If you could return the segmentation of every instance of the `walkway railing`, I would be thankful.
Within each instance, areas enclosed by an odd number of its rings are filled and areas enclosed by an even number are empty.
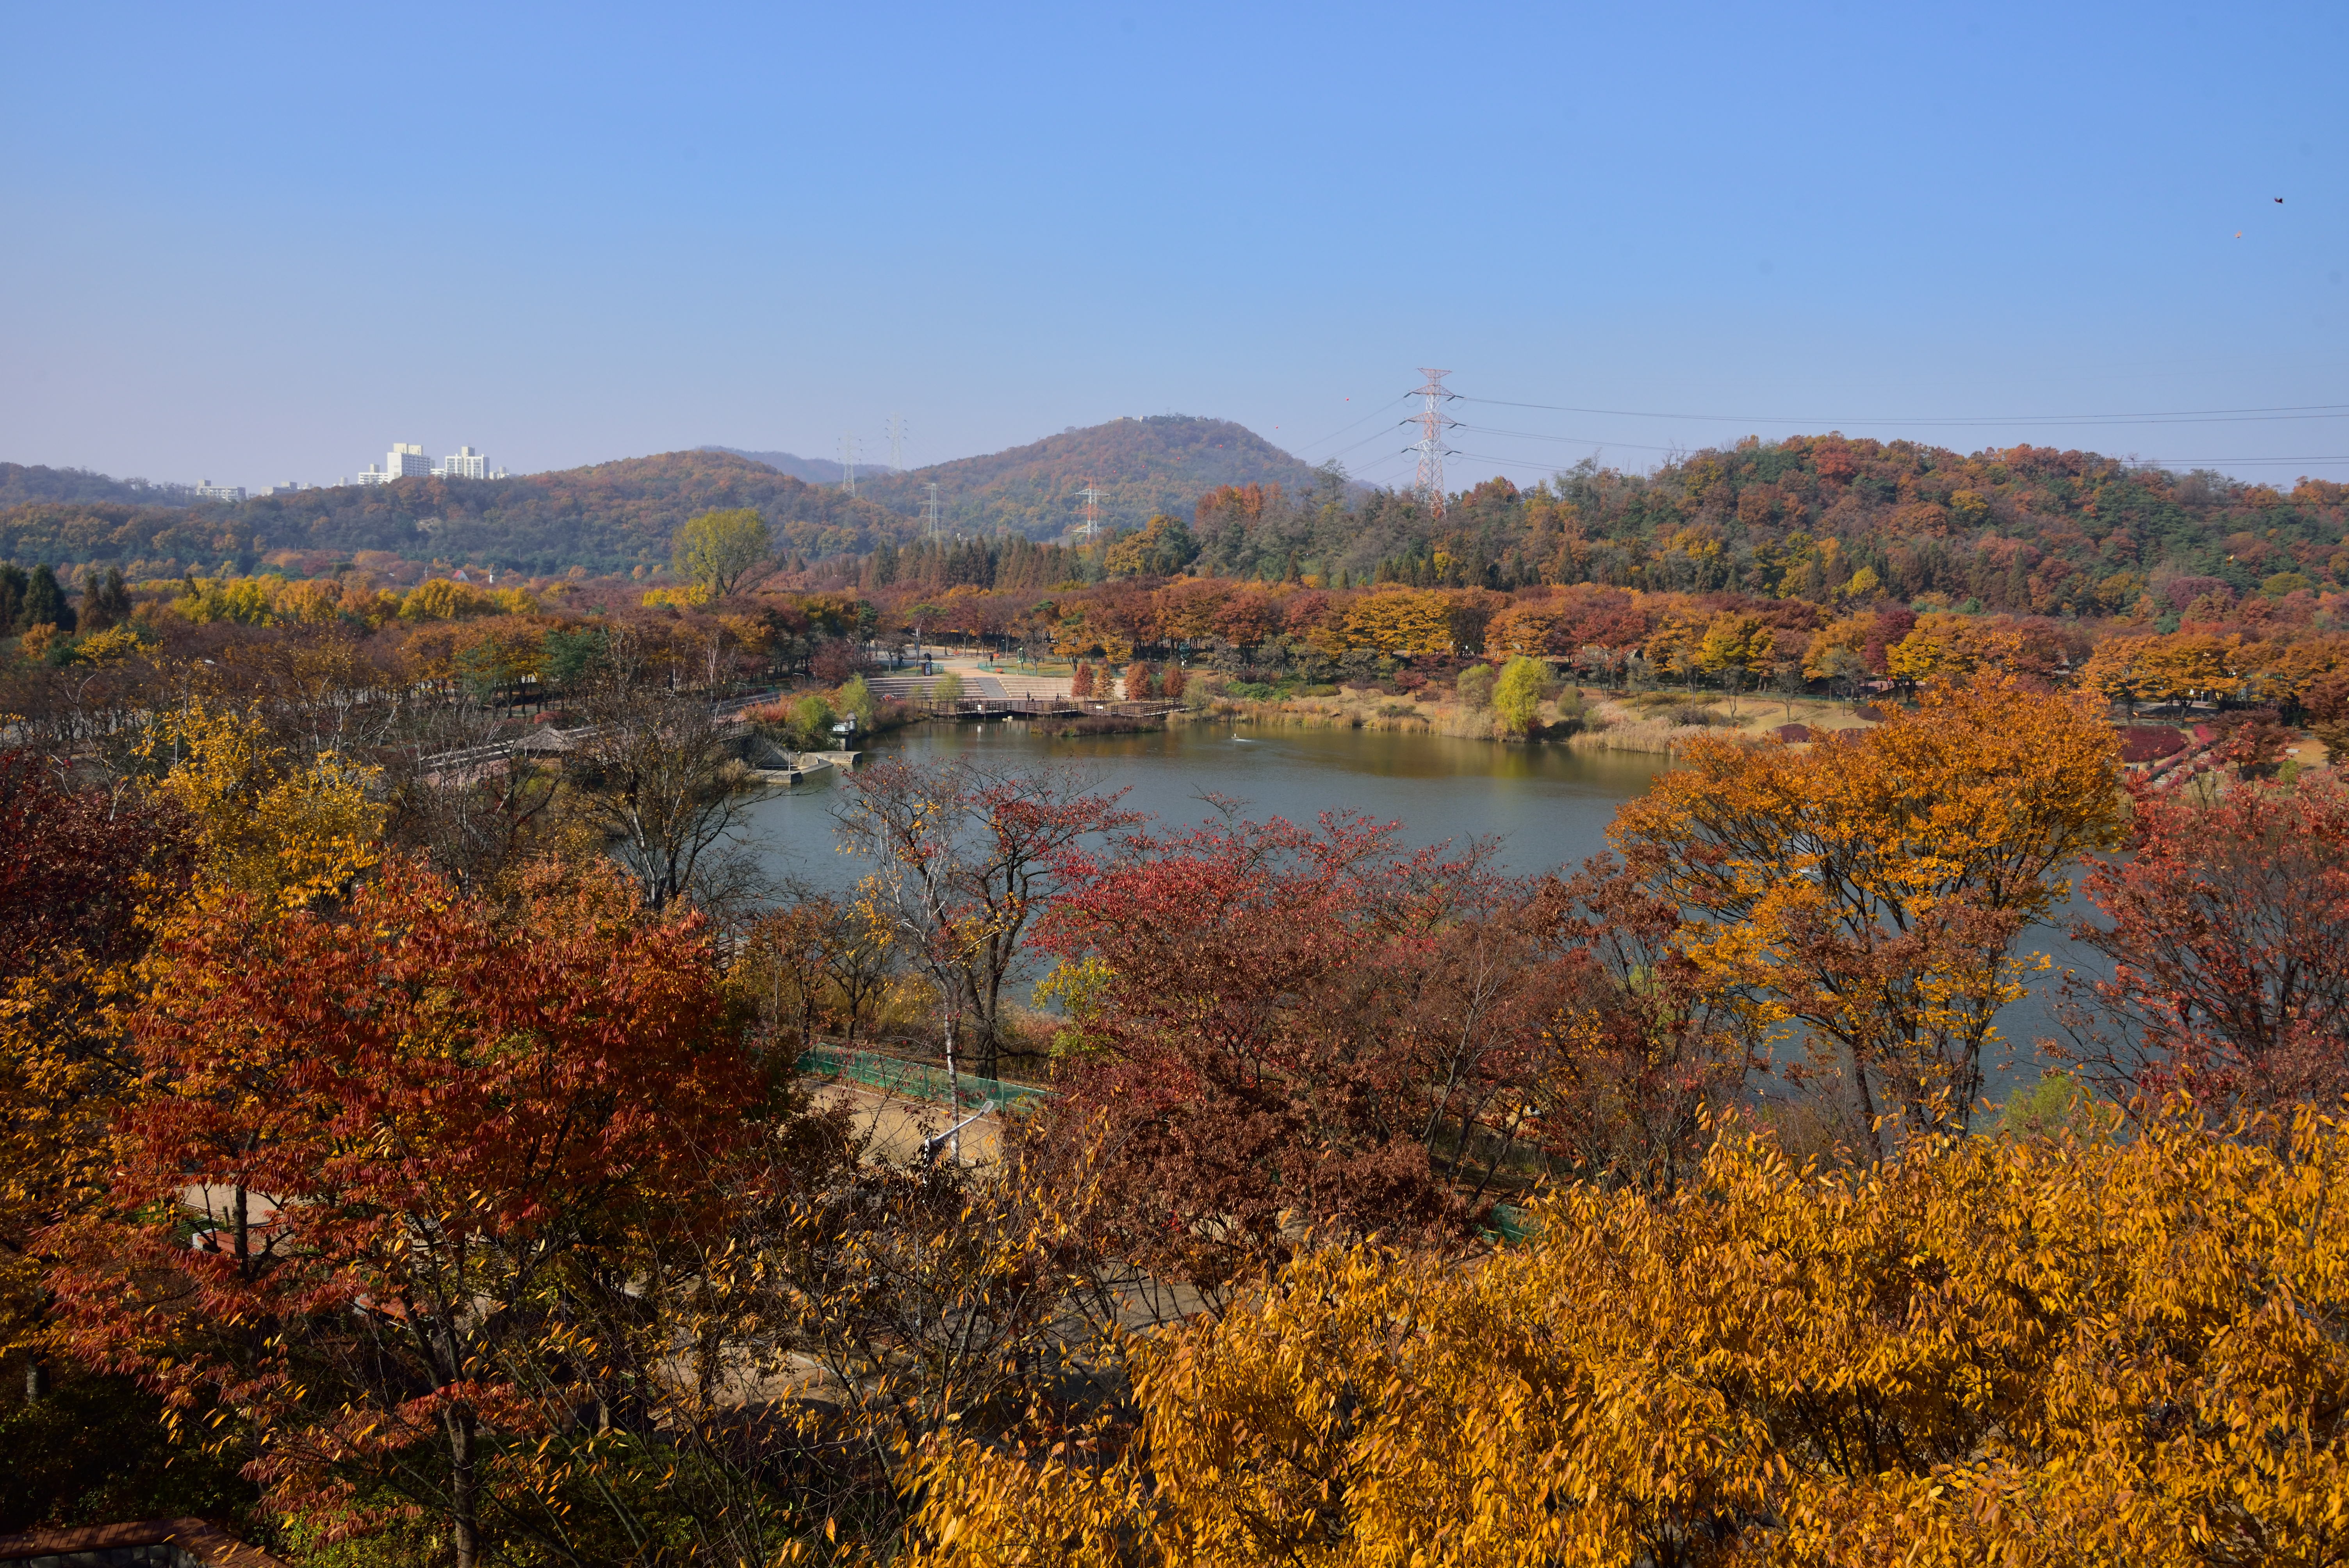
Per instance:
[[[948,1097],[948,1078],[943,1065],[821,1045],[808,1048],[800,1058],[800,1069],[806,1074],[861,1083],[900,1097],[945,1102]],[[1056,1094],[1051,1088],[961,1073],[957,1076],[960,1109],[972,1109],[983,1100],[992,1100],[999,1110],[1040,1102]]]

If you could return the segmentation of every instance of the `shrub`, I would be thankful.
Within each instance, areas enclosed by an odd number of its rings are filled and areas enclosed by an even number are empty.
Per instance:
[[[2121,756],[2124,764],[2143,764],[2174,755],[2185,748],[2185,738],[2175,728],[2149,727],[2132,727],[2123,732]]]

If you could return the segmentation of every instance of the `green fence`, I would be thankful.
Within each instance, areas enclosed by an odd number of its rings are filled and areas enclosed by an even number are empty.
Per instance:
[[[862,1083],[901,1097],[945,1101],[948,1099],[948,1076],[941,1065],[904,1059],[877,1053],[817,1045],[802,1053],[800,1069],[808,1074]],[[973,1111],[982,1101],[992,1100],[999,1111],[1040,1101],[1054,1094],[1050,1088],[964,1074],[957,1075],[960,1109]]]

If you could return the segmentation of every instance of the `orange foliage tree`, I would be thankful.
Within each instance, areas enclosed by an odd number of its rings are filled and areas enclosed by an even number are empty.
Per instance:
[[[2080,698],[2030,690],[2013,678],[1982,675],[1967,684],[1935,683],[1917,705],[1850,741],[1800,748],[1704,738],[1690,744],[1677,767],[1620,811],[1609,833],[1634,872],[1684,912],[1681,948],[1699,965],[1745,988],[1761,1020],[1799,1032],[1809,1061],[1795,1070],[1842,1086],[1857,1130],[1872,1139],[1879,1107],[1897,1108],[1915,1130],[1963,1127],[1982,1085],[1982,1055],[1998,1038],[1994,1015],[2025,990],[2013,944],[2064,895],[2065,869],[2082,855],[2117,844],[2125,819],[2112,730]]]

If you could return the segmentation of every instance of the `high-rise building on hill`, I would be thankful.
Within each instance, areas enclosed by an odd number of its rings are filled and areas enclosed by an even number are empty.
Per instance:
[[[423,448],[418,444],[394,443],[381,468],[372,464],[347,482],[361,485],[384,484],[401,478],[426,477],[502,480],[508,477],[504,469],[490,468],[483,454],[467,444],[435,465],[425,456]]]
[[[215,487],[207,478],[194,490],[199,500],[237,503],[246,500],[246,492],[243,487],[224,485]]]

